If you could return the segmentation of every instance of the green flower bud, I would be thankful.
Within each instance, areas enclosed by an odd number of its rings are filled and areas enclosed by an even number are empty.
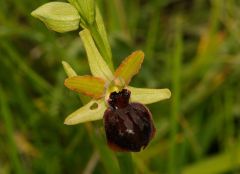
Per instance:
[[[69,3],[59,2],[49,2],[51,3],[47,3],[41,6],[32,12],[31,15],[39,19],[43,22],[44,22],[47,27],[52,30],[58,32],[62,33],[65,32],[76,30],[79,28],[80,19],[80,15],[78,13],[77,9],[70,4]]]
[[[68,0],[78,11],[80,14],[82,22],[81,20],[81,22],[84,26],[88,25],[92,25],[95,20],[95,4],[94,0]]]

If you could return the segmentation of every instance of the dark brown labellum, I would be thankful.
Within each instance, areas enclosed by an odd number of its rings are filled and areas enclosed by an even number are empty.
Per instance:
[[[150,111],[143,104],[137,103],[129,103],[129,99],[131,94],[130,90],[124,89],[119,92],[115,92],[111,93],[109,99],[108,98],[109,107],[104,114],[104,122],[106,137],[110,148],[116,151],[128,151],[137,152],[146,147],[154,135],[155,133],[155,129]]]

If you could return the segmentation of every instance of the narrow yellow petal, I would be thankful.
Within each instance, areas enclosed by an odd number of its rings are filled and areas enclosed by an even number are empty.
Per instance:
[[[125,80],[126,85],[128,85],[134,75],[136,75],[141,67],[141,65],[143,61],[144,57],[144,53],[141,51],[139,50],[134,52],[126,58],[125,59],[117,69],[115,72],[115,77],[119,77]]]

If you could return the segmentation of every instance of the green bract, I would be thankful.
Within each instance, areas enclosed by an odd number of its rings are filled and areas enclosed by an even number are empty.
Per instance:
[[[81,18],[81,23],[85,25],[92,25],[95,20],[95,4],[94,0],[67,0],[79,11]]]
[[[131,95],[130,102],[139,102],[143,104],[148,104],[156,102],[162,100],[170,98],[171,94],[170,89],[151,89],[137,88],[128,86],[132,78],[139,70],[143,61],[144,57],[144,53],[141,51],[136,51],[126,58],[113,74],[110,70],[106,63],[98,51],[95,44],[92,39],[91,35],[87,29],[86,29],[79,33],[87,51],[88,60],[91,72],[92,72],[93,76],[76,76],[76,74],[69,64],[63,61],[64,68],[69,77],[65,81],[65,86],[74,91],[79,92],[92,97],[92,100],[87,104],[74,112],[67,117],[64,123],[70,125],[76,124],[84,122],[97,120],[103,118],[104,112],[108,106],[106,101],[108,98],[111,92],[120,90],[126,88],[131,91]]]
[[[49,2],[39,7],[31,13],[31,15],[39,19],[43,22],[44,22],[47,27],[52,30],[58,32],[62,33],[65,32],[76,30],[79,28],[80,19],[80,15],[79,15],[77,10],[75,7],[68,3],[60,2]]]

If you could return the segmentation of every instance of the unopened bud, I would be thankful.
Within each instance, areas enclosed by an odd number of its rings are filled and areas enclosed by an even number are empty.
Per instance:
[[[77,9],[70,4],[69,3],[59,2],[49,2],[51,3],[47,3],[41,6],[32,12],[31,15],[39,19],[43,22],[44,22],[47,27],[52,30],[61,33],[75,30],[79,28],[80,19],[80,15],[78,13]]]

